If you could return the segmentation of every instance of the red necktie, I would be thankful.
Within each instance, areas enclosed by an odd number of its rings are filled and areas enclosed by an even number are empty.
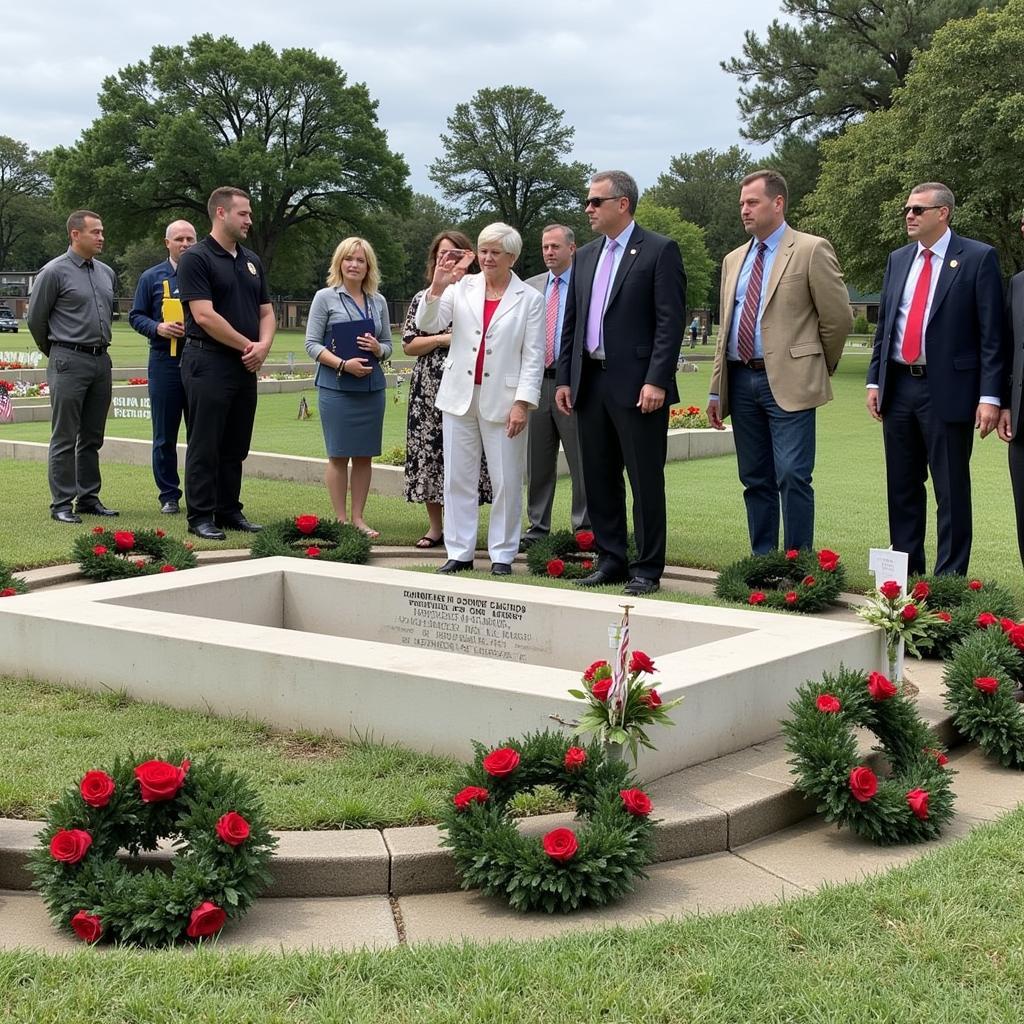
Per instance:
[[[559,293],[560,279],[556,276],[552,281],[547,303],[546,316],[546,334],[545,367],[550,368],[553,364],[555,356],[555,335],[557,327],[559,303]]]
[[[921,354],[925,312],[929,296],[931,280],[931,262],[932,252],[928,249],[924,249],[921,254],[924,260],[924,264],[915,287],[904,330],[902,349],[902,360],[908,364],[916,363]]]
[[[760,301],[764,262],[764,257],[767,247],[766,243],[760,242],[747,285],[737,335],[739,361],[746,363],[753,359],[755,330]]]

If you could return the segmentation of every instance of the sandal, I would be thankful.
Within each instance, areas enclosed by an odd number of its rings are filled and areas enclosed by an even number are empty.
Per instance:
[[[428,535],[423,535],[415,544],[416,548],[425,550],[437,547],[443,542],[443,535],[433,538]]]
[[[368,526],[363,525],[356,528],[367,537],[372,540],[378,539],[380,535],[379,531],[374,530]]]

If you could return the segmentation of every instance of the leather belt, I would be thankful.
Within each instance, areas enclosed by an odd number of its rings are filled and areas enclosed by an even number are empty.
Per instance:
[[[207,338],[206,339],[188,335],[185,339],[185,343],[190,346],[203,350],[216,351],[234,351],[228,346]]]
[[[757,358],[746,361],[745,363],[739,360],[728,360],[729,365],[736,366],[742,366],[748,369],[761,372],[765,371],[765,362],[763,358]]]
[[[892,360],[891,363],[892,367],[912,377],[919,378],[927,378],[927,366],[923,364],[907,364]]]
[[[53,341],[52,346],[65,348],[95,356],[103,354],[107,352],[108,346],[104,345],[96,345],[92,346],[60,341]]]

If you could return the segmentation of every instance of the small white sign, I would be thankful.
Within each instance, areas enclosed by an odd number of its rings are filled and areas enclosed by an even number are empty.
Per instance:
[[[621,627],[619,623],[616,623],[608,626],[608,647],[613,650],[617,649],[619,645]]]
[[[869,570],[874,574],[876,587],[889,580],[894,580],[899,583],[905,594],[907,588],[908,572],[908,553],[887,549],[869,549]]]

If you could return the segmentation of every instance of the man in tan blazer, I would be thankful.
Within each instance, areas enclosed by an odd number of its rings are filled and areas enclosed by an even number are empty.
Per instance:
[[[722,271],[720,325],[707,411],[712,427],[724,430],[723,420],[731,414],[740,480],[743,485],[751,548],[756,555],[778,548],[780,501],[786,549],[813,548],[814,498],[811,482],[815,455],[815,409],[833,398],[829,378],[834,373],[853,322],[848,295],[834,251],[825,239],[792,230],[784,221],[789,190],[783,177],[773,170],[757,170],[742,180],[740,199],[741,220],[753,241],[726,255]]]

